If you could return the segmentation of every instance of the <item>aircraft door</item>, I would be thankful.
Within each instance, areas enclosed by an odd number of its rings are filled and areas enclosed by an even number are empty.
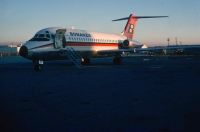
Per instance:
[[[54,47],[57,49],[64,48],[65,44],[66,39],[65,41],[65,35],[66,29],[58,29],[57,31],[56,29],[55,40]]]

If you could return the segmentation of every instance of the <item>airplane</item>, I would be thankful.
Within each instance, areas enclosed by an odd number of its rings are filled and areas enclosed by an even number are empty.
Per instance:
[[[24,44],[21,47],[19,51],[19,55],[25,58],[32,60],[34,68],[34,70],[38,71],[42,69],[42,65],[44,64],[44,61],[53,60],[69,59],[71,61],[78,67],[81,67],[82,65],[86,65],[90,64],[90,57],[104,57],[113,56],[113,64],[122,64],[122,58],[121,56],[122,52],[133,50],[135,48],[139,48],[143,46],[137,41],[133,39],[134,35],[135,27],[138,19],[149,18],[156,18],[169,17],[167,16],[136,16],[131,13],[129,17],[117,19],[112,21],[128,20],[124,29],[121,34],[112,34],[96,32],[91,32],[84,30],[70,28],[52,27],[43,29],[39,31],[35,34],[33,38],[32,38]]]

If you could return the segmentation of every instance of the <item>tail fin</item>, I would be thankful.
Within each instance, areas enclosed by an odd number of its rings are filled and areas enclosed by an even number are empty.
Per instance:
[[[135,27],[137,23],[138,18],[139,19],[148,18],[156,18],[169,17],[167,16],[135,16],[132,14],[131,13],[129,17],[127,17],[114,20],[111,21],[115,21],[128,20],[123,32],[123,35],[127,37],[127,39],[132,39],[134,36]]]

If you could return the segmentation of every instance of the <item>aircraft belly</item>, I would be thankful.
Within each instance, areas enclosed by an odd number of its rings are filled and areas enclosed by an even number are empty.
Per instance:
[[[47,60],[63,59],[67,59],[67,56],[62,53],[58,51],[53,50],[49,51],[51,50],[48,50],[44,51],[40,51],[34,52],[30,52],[28,58],[32,60],[36,59]]]
[[[32,60],[34,59],[49,60],[53,60],[60,59],[58,60],[64,59],[68,59],[66,51],[67,47],[69,48],[70,47],[74,49],[77,52],[83,57],[87,56],[88,57],[98,57],[111,56],[113,55],[112,51],[114,51],[118,50],[118,47],[116,46],[66,46],[65,48],[59,49],[54,49],[53,47],[49,47],[33,49],[29,51],[29,56],[28,58]],[[100,51],[107,51],[109,52],[99,54]]]

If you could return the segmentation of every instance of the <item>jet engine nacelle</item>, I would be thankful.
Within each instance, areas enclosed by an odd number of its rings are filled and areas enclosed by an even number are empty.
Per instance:
[[[133,48],[137,48],[142,46],[139,42],[131,40],[125,39],[127,40],[124,40],[120,45],[119,43],[119,48],[122,49],[128,49]]]
[[[128,49],[129,47],[129,40],[124,40],[123,42],[119,44],[119,48],[122,49]]]

